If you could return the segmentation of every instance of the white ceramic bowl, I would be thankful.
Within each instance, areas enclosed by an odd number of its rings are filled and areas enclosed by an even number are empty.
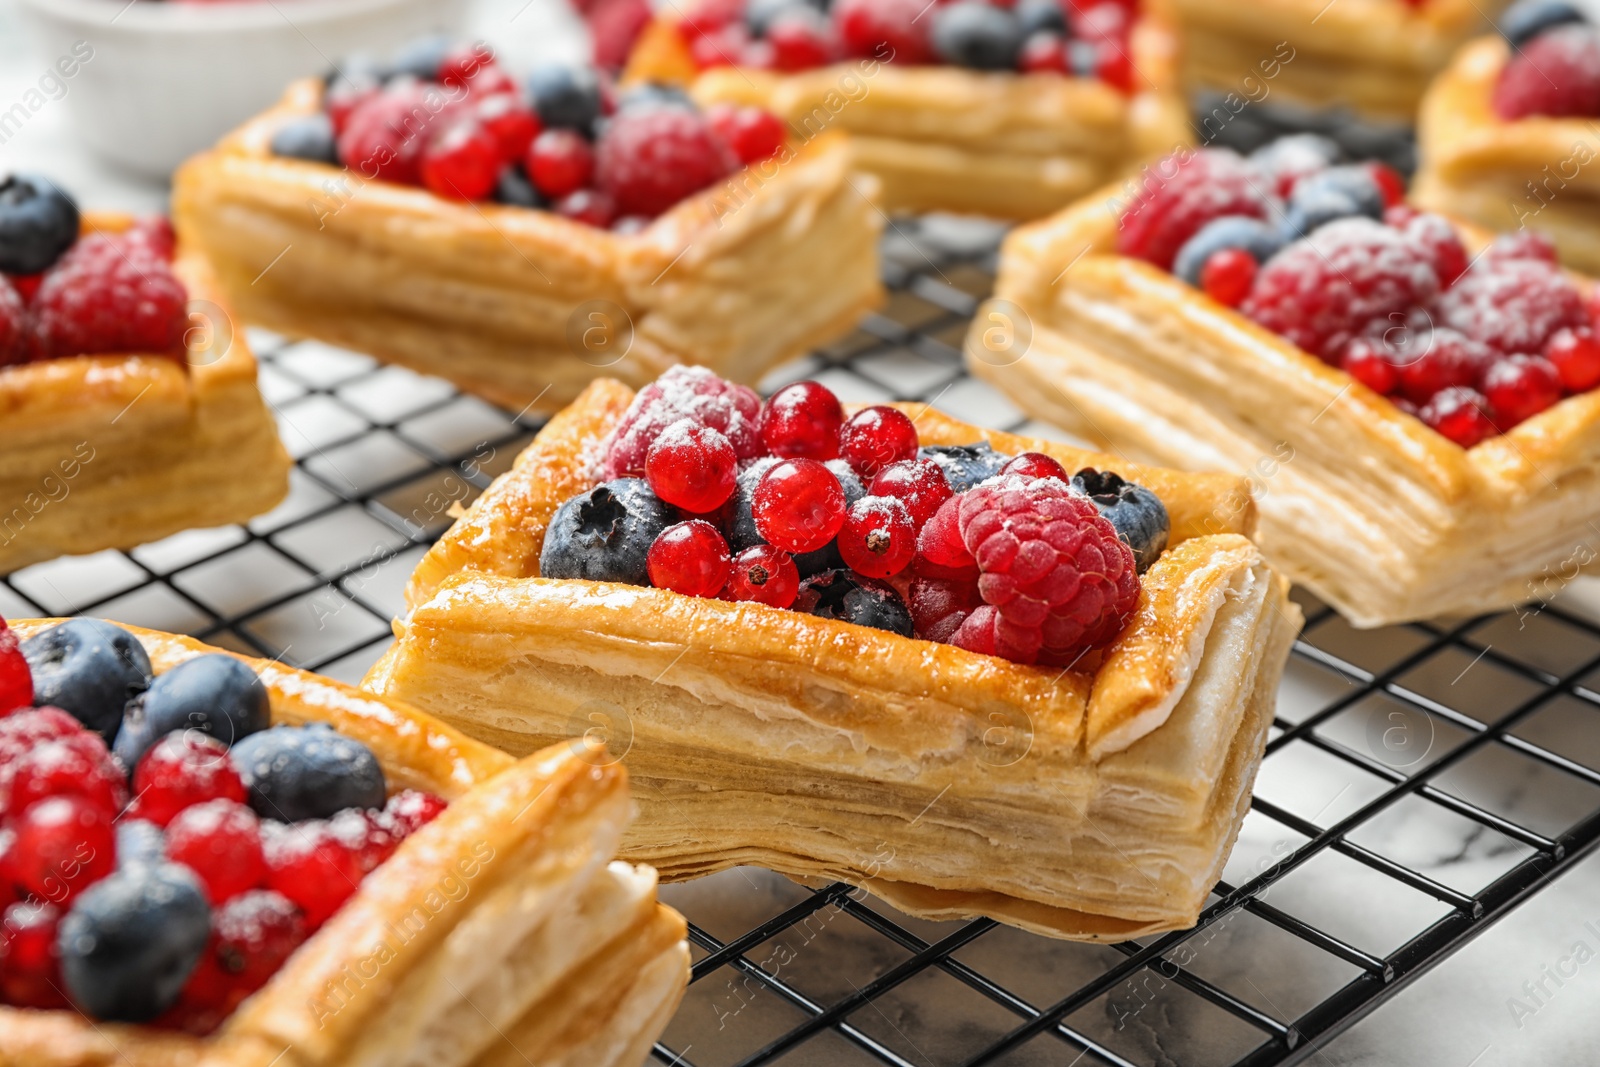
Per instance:
[[[91,53],[65,82],[65,100],[75,130],[94,151],[114,163],[149,176],[166,176],[181,162],[277,99],[291,79],[324,72],[342,57],[362,50],[384,57],[409,40],[430,32],[456,33],[468,5],[457,0],[238,0],[228,3],[165,3],[137,0],[20,0],[19,6],[29,21],[50,65]]]

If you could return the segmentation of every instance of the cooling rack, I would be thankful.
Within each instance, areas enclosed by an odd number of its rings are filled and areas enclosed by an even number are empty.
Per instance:
[[[1308,624],[1289,666],[1255,800],[1223,878],[1195,929],[1113,946],[1079,945],[1034,937],[986,920],[937,924],[908,917],[842,884],[807,888],[765,871],[741,869],[663,891],[691,920],[693,984],[652,1058],[659,1067],[801,1067],[1114,1064],[1295,1064],[1531,896],[1600,841],[1600,741],[1588,740],[1600,700],[1600,627],[1556,604],[1495,616],[1360,632],[1300,593]],[[387,645],[405,581],[422,551],[533,436],[538,420],[457,393],[450,385],[320,344],[251,331],[265,392],[296,462],[289,500],[249,526],[190,532],[138,549],[51,562],[19,571],[0,582],[0,615],[88,614],[184,633],[356,682]],[[961,369],[959,346],[968,320],[991,286],[998,228],[934,217],[894,223],[883,245],[890,303],[848,337],[774,374],[762,387],[813,376],[850,401],[918,400],[980,425],[1052,435]]]

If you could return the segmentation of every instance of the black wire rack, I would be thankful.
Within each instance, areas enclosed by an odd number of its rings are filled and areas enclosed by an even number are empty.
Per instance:
[[[941,924],[908,917],[842,883],[810,890],[769,872],[745,868],[663,890],[692,923],[693,984],[651,1060],[660,1067],[1110,1064],[1296,1064],[1538,891],[1600,842],[1600,626],[1558,602],[1501,615],[1362,632],[1300,593],[1308,624],[1290,662],[1254,803],[1226,871],[1194,929],[1111,946],[1049,941],[985,920]],[[449,525],[451,503],[469,503],[533,436],[538,420],[496,409],[441,382],[313,342],[294,343],[254,330],[263,388],[296,461],[289,501],[247,526],[188,532],[150,546],[34,565],[0,582],[0,615],[93,614],[194,636],[356,682],[387,645],[405,580],[427,545]],[[848,401],[922,400],[978,424],[1051,435],[962,370],[959,349],[970,316],[991,287],[998,228],[935,217],[894,223],[883,245],[890,303],[846,338],[772,375],[764,389],[807,376],[826,382]]]

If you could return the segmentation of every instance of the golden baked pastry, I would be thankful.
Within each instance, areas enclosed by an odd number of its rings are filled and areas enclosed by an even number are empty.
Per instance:
[[[995,315],[1028,322],[1030,343],[1004,352],[984,343],[982,312],[966,344],[968,367],[1033,414],[1131,457],[1191,469],[1236,471],[1251,479],[1261,516],[1258,541],[1272,563],[1363,628],[1447,614],[1489,611],[1546,594],[1575,575],[1600,495],[1600,392],[1572,396],[1506,432],[1465,450],[1357,381],[1152,264],[1114,254],[1117,216],[1106,210],[1108,190],[1051,219],[1014,231],[1002,248]],[[1489,235],[1462,228],[1467,249],[1482,248]]]
[[[833,127],[849,133],[856,166],[881,180],[885,209],[899,212],[954,211],[1018,220],[1040,217],[1150,159],[1194,141],[1185,104],[1177,88],[1177,38],[1163,19],[1147,15],[1133,31],[1130,52],[1139,85],[1131,97],[1098,80],[1057,75],[980,72],[952,66],[911,66],[865,60],[791,74],[730,67],[696,71],[671,16],[663,16],[645,30],[623,79],[687,84],[697,102],[754,104],[773,112],[810,137]]]
[[[287,495],[290,462],[256,382],[256,365],[241,324],[232,320],[208,264],[191,245],[180,244],[173,267],[191,298],[191,315],[201,318],[189,335],[187,365],[166,356],[135,353],[59,358],[0,368],[0,501],[0,574],[57,556],[136,546],[187,529],[245,521],[272,508]],[[123,231],[134,221],[125,215],[85,214],[83,230]]]
[[[1410,123],[1433,75],[1444,68],[1459,45],[1485,29],[1510,0],[1293,0],[1267,0],[1247,5],[1217,3],[1213,0],[1169,0],[1184,41],[1183,76],[1185,86],[1202,86],[1231,94],[1231,100],[1256,104],[1278,97],[1316,107],[1342,104],[1371,119]]]
[[[270,155],[270,136],[289,119],[319,111],[322,82],[312,79],[293,84],[281,102],[182,167],[175,178],[174,219],[180,233],[205,250],[244,318],[292,335],[319,338],[442,377],[513,409],[553,410],[570,401],[594,377],[604,372],[641,385],[678,360],[706,364],[732,380],[755,381],[769,368],[843,332],[883,298],[876,245],[883,223],[871,179],[848,174],[848,150],[839,137],[816,138],[782,166],[756,165],[676,205],[636,235],[615,234],[546,212],[495,204],[448,202],[420,188],[361,179],[331,166]]]
[[[1255,515],[1242,479],[1151,470],[1052,443],[980,430],[930,411],[913,412],[923,444],[990,443],[1003,451],[1045,451],[1070,468],[1108,464],[1158,493],[1173,519],[1170,547],[1145,574],[1137,616],[1111,648],[1068,670],[1024,666],[959,648],[764,605],[695,598],[660,589],[538,577],[545,528],[560,501],[589,486],[591,454],[622,416],[634,392],[604,379],[555,419],[426,556],[407,587],[411,613],[396,623],[399,641],[363,685],[443,715],[467,732],[518,753],[588,730],[607,733],[636,781],[640,818],[624,838],[623,856],[653,863],[667,879],[690,878],[744,863],[765,866],[802,879],[842,879],[862,886],[911,914],[941,918],[982,915],[1059,938],[1117,940],[1192,924],[1233,843],[1263,749],[1278,679],[1301,616],[1247,536]]]
[[[392,789],[421,788],[449,799],[445,812],[407,838],[393,856],[364,878],[354,896],[212,1035],[203,1038],[145,1027],[93,1022],[76,1012],[0,1008],[0,1063],[45,1067],[212,1067],[534,1064],[541,1067],[633,1067],[642,1062],[681,998],[689,974],[684,919],[656,901],[654,871],[611,861],[630,808],[626,772],[599,749],[567,743],[517,761],[408,707],[269,661],[245,659],[268,687],[274,724],[325,722],[374,750]],[[192,639],[126,626],[145,646],[157,674],[212,649]],[[61,620],[27,620],[11,624],[24,638]]]
[[[1511,122],[1498,117],[1491,106],[1492,93],[1509,56],[1509,46],[1499,35],[1471,42],[1435,81],[1424,100],[1417,125],[1421,163],[1410,198],[1421,207],[1461,217],[1495,229],[1530,228],[1551,238],[1566,264],[1590,274],[1600,273],[1600,165],[1600,123],[1584,118],[1530,117]]]

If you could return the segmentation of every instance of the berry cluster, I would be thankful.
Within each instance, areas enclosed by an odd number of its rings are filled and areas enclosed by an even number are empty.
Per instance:
[[[869,58],[915,65],[947,64],[985,71],[1043,72],[1098,79],[1126,93],[1134,92],[1137,76],[1129,56],[1129,38],[1138,7],[1136,0],[887,0],[701,0],[678,25],[690,55],[699,69],[733,66],[789,72],[809,70],[848,58]]]
[[[789,131],[778,118],[757,108],[723,105],[702,112],[681,91],[649,84],[618,94],[604,75],[592,69],[549,64],[535,69],[521,86],[497,64],[486,44],[460,46],[431,38],[412,46],[391,65],[351,62],[327,83],[321,113],[289,121],[276,130],[270,146],[277,155],[343,166],[364,178],[420,186],[443,198],[543,209],[600,228],[634,233],[657,215],[746,165],[771,158],[783,150]]]
[[[47,179],[23,175],[0,176],[0,366],[62,357],[108,353],[138,353],[184,357],[188,294],[171,267],[175,242],[170,225],[162,216],[142,219],[126,232],[80,234],[80,213],[73,200]]]
[[[155,677],[143,647],[127,631],[97,620],[73,619],[22,642],[0,623],[0,1003],[42,1009],[74,1007],[91,1017],[208,1033],[272,976],[289,955],[352,895],[362,878],[445,807],[441,798],[407,789],[388,798],[383,771],[369,748],[324,726],[271,726],[267,689],[246,663],[219,653],[193,658]]]
[[[1169,532],[1168,513],[1152,492],[1090,468],[1073,475],[1044,454],[1003,455],[986,445],[923,446],[913,421],[897,408],[876,405],[849,415],[828,388],[811,380],[786,386],[767,400],[702,368],[677,367],[640,392],[597,458],[598,485],[562,504],[550,521],[541,555],[541,575],[652,586],[688,595],[759,603],[939,641],[1028,664],[1066,665],[1117,637],[1138,602],[1140,573],[1161,554]]]
[[[1513,50],[1495,85],[1491,102],[1496,115],[1511,122],[1530,116],[1600,118],[1600,27],[1595,26],[1580,7],[1564,0],[1520,0],[1500,18],[1499,30]]]
[[[1499,238],[1469,265],[1469,254],[1449,221],[1405,205],[1403,179],[1381,163],[1339,164],[1337,146],[1313,134],[1275,141],[1247,159],[1218,148],[1171,156],[1122,216],[1117,251],[1159,265],[1361,382],[1464,448],[1511,428],[1569,396],[1600,386],[1600,303],[1590,299],[1559,268],[1550,242],[1527,231]]]

